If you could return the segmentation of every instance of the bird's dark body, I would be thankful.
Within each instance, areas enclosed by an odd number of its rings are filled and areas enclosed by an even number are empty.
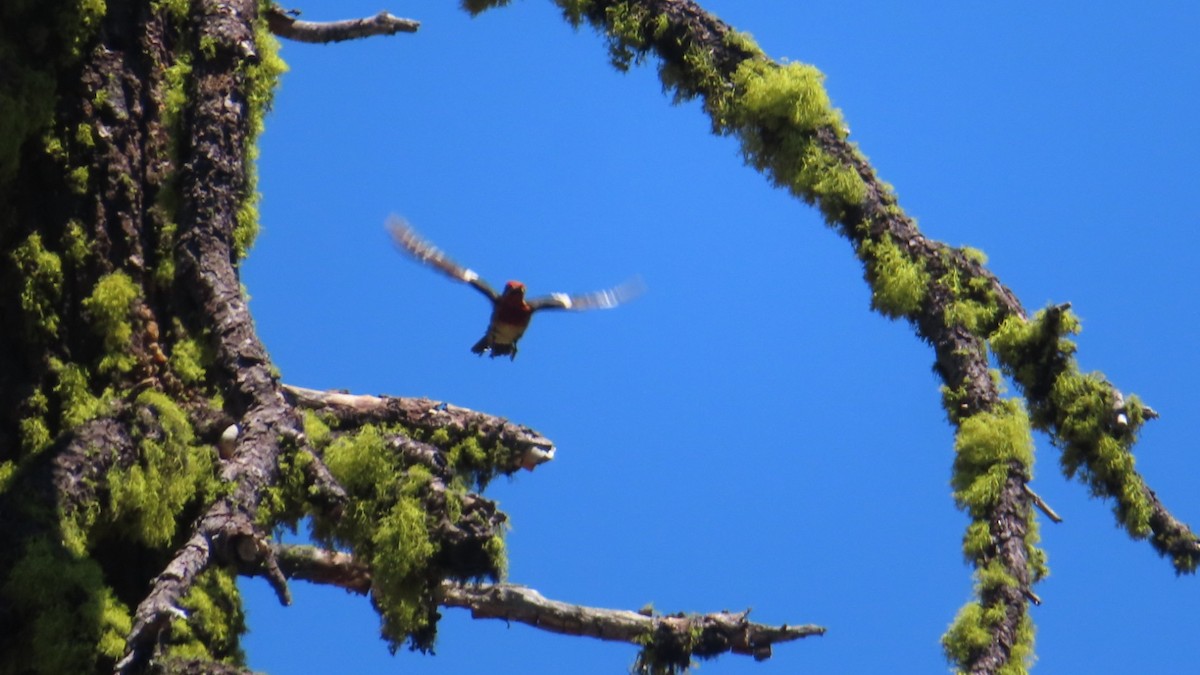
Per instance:
[[[503,295],[493,303],[493,311],[485,335],[471,348],[472,352],[481,355],[488,351],[491,357],[507,356],[515,360],[518,340],[522,337],[532,318],[533,309],[524,301],[524,287],[518,282],[509,282]]]

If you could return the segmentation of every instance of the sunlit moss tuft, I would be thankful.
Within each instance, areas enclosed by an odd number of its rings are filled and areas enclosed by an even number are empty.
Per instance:
[[[245,656],[240,646],[240,638],[246,631],[245,615],[234,574],[224,568],[210,567],[201,574],[180,603],[187,614],[187,619],[178,618],[174,619],[166,641],[166,653],[175,657],[211,660],[237,666],[244,665]]]
[[[919,311],[928,290],[930,278],[922,261],[909,257],[886,235],[881,239],[873,242],[866,239],[860,246],[859,253],[866,265],[868,279],[872,288],[872,307],[890,318],[911,317]]]
[[[12,250],[10,256],[21,284],[20,297],[23,328],[30,339],[39,340],[48,339],[57,333],[60,323],[57,307],[62,294],[63,280],[62,262],[59,256],[45,247],[40,233],[34,232]]]
[[[136,363],[136,358],[128,351],[132,334],[131,316],[134,302],[140,295],[139,289],[128,275],[120,270],[101,277],[90,296],[83,301],[83,307],[95,331],[103,340],[105,354],[100,361],[99,368],[100,373],[116,372],[121,373],[128,372]]]
[[[798,63],[779,65],[756,59],[748,59],[740,63],[732,81],[740,95],[726,109],[729,120],[728,130],[735,131],[742,141],[742,151],[748,162],[768,175],[773,181],[807,202],[816,204],[829,223],[840,222],[866,198],[866,187],[862,179],[853,169],[825,152],[817,138],[818,131],[844,137],[844,122],[839,111],[832,107],[822,83],[823,75],[815,67]]]
[[[185,337],[176,341],[172,347],[168,362],[173,372],[186,384],[193,385],[201,383],[206,376],[206,368],[210,361],[203,348],[195,338]]]
[[[112,396],[111,391],[102,396],[95,395],[90,389],[87,372],[80,364],[67,363],[51,358],[50,363],[50,370],[56,375],[57,381],[54,386],[53,390],[59,401],[61,422],[64,429],[72,429],[101,415],[108,410]]]
[[[127,523],[135,536],[150,546],[161,547],[171,544],[181,512],[186,504],[193,501],[206,501],[212,478],[212,457],[206,446],[193,446],[194,438],[190,423],[181,409],[165,394],[147,390],[138,396],[136,403],[151,407],[157,415],[162,434],[146,434],[139,441],[139,462],[127,468],[114,468],[109,475],[111,518]]]
[[[995,410],[976,414],[961,420],[955,439],[956,455],[952,480],[956,501],[976,518],[984,517],[997,504],[1010,472],[1010,465],[1015,462],[1024,467],[1030,473],[1033,462],[1033,443],[1028,418],[1018,401],[1008,400],[999,404]]]

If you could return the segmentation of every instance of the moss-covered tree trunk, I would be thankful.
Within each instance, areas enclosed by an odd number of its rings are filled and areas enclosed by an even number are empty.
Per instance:
[[[124,655],[136,620],[166,621],[161,614],[139,611],[152,588],[180,615],[194,615],[167,638],[182,654],[237,663],[241,613],[229,571],[239,534],[252,535],[265,487],[276,482],[278,467],[272,449],[301,433],[301,419],[285,405],[265,352],[255,336],[238,283],[237,264],[253,232],[255,191],[249,156],[278,68],[270,38],[257,30],[255,0],[234,3],[131,0],[60,2],[21,0],[0,8],[4,72],[0,116],[4,121],[0,175],[0,263],[4,280],[0,304],[0,540],[0,672],[109,672]],[[170,598],[170,584],[152,584],[174,559],[192,566],[174,573],[191,595]],[[235,422],[241,433],[226,462],[215,453],[219,436]],[[185,543],[210,549],[183,562],[179,553]]]
[[[435,401],[322,393],[283,385],[255,331],[239,281],[238,266],[256,231],[254,147],[281,66],[270,31],[296,39],[325,41],[416,30],[416,23],[387,15],[335,25],[307,25],[257,0],[4,0],[0,13],[0,673],[241,672],[243,617],[234,576],[263,576],[288,603],[287,576],[370,594],[387,641],[425,650],[433,644],[439,605],[642,645],[645,668],[686,666],[691,657],[733,651],[765,659],[772,643],[823,632],[815,626],[762,627],[735,613],[671,617],[567,606],[511,584],[463,587],[461,581],[498,578],[504,569],[503,513],[478,493],[494,475],[532,468],[554,456],[552,443],[525,426]],[[313,535],[324,548],[280,546],[270,534],[311,516]]]

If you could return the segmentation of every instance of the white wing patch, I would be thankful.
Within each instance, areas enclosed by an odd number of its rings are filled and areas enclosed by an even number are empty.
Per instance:
[[[561,304],[564,309],[571,309],[573,304],[570,296],[565,293],[552,293],[551,297]]]

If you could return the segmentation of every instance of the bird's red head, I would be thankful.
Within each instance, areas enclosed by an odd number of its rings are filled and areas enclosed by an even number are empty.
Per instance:
[[[518,281],[508,281],[505,286],[504,295],[507,296],[514,296],[520,298],[524,298],[525,289],[525,285]]]

